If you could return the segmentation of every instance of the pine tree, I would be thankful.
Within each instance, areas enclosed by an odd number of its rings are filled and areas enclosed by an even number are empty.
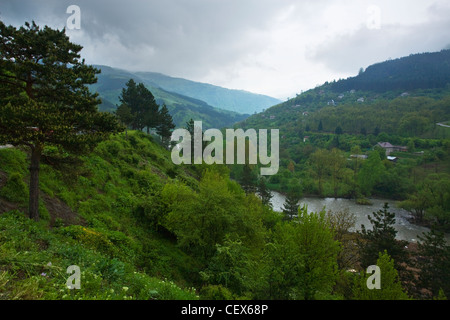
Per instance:
[[[194,131],[195,129],[194,124],[194,120],[191,118],[187,123],[186,121],[186,126],[185,128],[187,129],[191,136],[192,138],[194,135]]]
[[[375,264],[379,253],[386,251],[389,255],[396,263],[395,267],[401,274],[402,280],[406,280],[409,275],[404,266],[404,264],[408,262],[408,254],[405,248],[407,241],[401,241],[396,239],[397,232],[394,226],[396,221],[394,213],[389,212],[389,206],[386,202],[383,209],[373,212],[373,216],[367,216],[372,225],[372,230],[367,230],[363,224],[361,227],[361,231],[358,232],[360,238],[358,242],[361,264],[364,268]]]
[[[320,132],[323,131],[323,127],[322,120],[320,120],[318,127],[318,129],[316,129]]]
[[[164,104],[161,109],[159,113],[159,123],[157,127],[157,133],[161,136],[161,140],[164,146],[167,148],[169,147],[170,138],[171,138],[172,131],[175,127],[175,125],[166,105]]]
[[[48,27],[40,28],[33,22],[17,29],[0,21],[0,81],[2,89],[0,99],[0,140],[16,146],[26,146],[31,150],[30,161],[29,215],[31,219],[39,220],[39,175],[41,156],[46,146],[55,146],[61,151],[77,155],[90,151],[98,142],[106,138],[109,134],[123,130],[119,125],[115,116],[109,113],[98,112],[99,99],[97,94],[91,93],[87,85],[94,84],[97,80],[96,76],[100,71],[86,64],[80,58],[81,46],[70,42],[64,30],[55,30]]]
[[[147,89],[143,83],[136,84],[135,80],[131,79],[126,83],[126,87],[122,89],[121,95],[119,97],[120,102],[128,106],[133,116],[131,124],[132,129],[137,130],[142,130],[147,127],[147,133],[149,133],[151,128],[156,128],[158,124],[158,118],[159,108],[152,93]]]
[[[256,191],[256,177],[250,165],[246,163],[243,167],[242,175],[240,181],[240,183],[243,189],[247,194],[252,193]]]
[[[132,113],[131,112],[131,108],[129,108],[126,104],[122,104],[116,109],[115,113],[119,120],[126,128],[126,129],[130,126],[134,119],[134,117]]]
[[[258,193],[261,198],[263,204],[268,206],[272,207],[272,205],[271,200],[273,196],[270,190],[267,188],[266,181],[265,177],[261,177],[259,181],[258,188]]]
[[[301,198],[297,192],[290,191],[287,195],[282,209],[285,216],[285,220],[291,220],[296,216],[298,215],[299,207],[299,202]]]
[[[446,244],[444,233],[437,231],[434,226],[429,232],[428,232],[419,237],[417,259],[415,265],[419,271],[419,277],[417,283],[417,287],[426,289],[430,292],[432,297],[438,297],[441,290],[445,295],[450,296],[450,280],[448,275],[450,274],[450,246]],[[426,296],[426,298],[431,298],[430,296]]]

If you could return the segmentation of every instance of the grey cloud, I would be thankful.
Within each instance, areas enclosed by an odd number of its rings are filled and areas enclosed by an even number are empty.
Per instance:
[[[246,37],[247,32],[255,29],[262,30],[270,27],[271,19],[282,7],[278,1],[263,0],[231,1],[214,0],[128,1],[90,1],[86,0],[34,1],[15,0],[6,2],[5,16],[15,23],[22,23],[21,18],[45,22],[54,21],[57,27],[63,27],[68,16],[65,11],[68,6],[74,4],[81,8],[82,26],[84,37],[81,41],[89,52],[88,45],[95,45],[98,54],[105,54],[94,63],[123,60],[125,66],[175,74],[189,74],[194,77],[206,73],[217,64],[226,65],[235,61],[244,53],[257,52],[264,47],[263,41],[253,42]],[[110,42],[107,48],[108,52],[102,52],[101,44],[111,37],[117,39],[117,51]],[[119,47],[129,48],[129,52],[124,57],[116,57],[122,51]],[[152,48],[151,52],[138,52],[147,48]],[[110,59],[107,55],[116,55]],[[293,1],[286,1],[287,5]]]
[[[409,55],[409,54],[443,50],[450,42],[450,18],[450,7],[433,5],[428,11],[432,17],[428,22],[403,26],[401,25],[382,25],[380,29],[373,30],[363,26],[355,32],[350,34],[340,36],[328,42],[324,43],[310,51],[308,58],[313,61],[323,63],[330,69],[336,72],[356,75],[360,67],[366,67],[374,63]]]

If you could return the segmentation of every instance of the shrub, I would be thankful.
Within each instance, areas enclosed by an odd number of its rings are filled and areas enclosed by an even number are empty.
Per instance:
[[[27,186],[23,180],[23,176],[19,173],[15,172],[10,175],[7,181],[5,186],[0,190],[0,196],[4,197],[8,201],[19,203],[26,203],[28,196],[29,191]]]
[[[222,286],[223,285],[210,285],[203,287],[201,291],[200,292],[200,296],[201,300],[232,300],[234,299],[232,294],[227,288]]]

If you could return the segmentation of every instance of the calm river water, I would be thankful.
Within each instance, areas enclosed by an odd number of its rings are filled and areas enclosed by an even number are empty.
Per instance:
[[[386,201],[389,205],[390,211],[396,214],[396,222],[397,238],[401,240],[406,240],[410,242],[416,242],[418,239],[418,235],[422,235],[423,232],[429,231],[429,229],[424,227],[411,224],[408,220],[410,213],[396,206],[396,202],[391,200],[375,199],[370,199],[372,205],[357,205],[354,200],[329,198],[303,198],[300,202],[301,205],[306,204],[308,207],[308,212],[317,212],[321,210],[325,207],[327,211],[330,210],[333,212],[341,211],[348,208],[350,212],[355,214],[357,218],[355,228],[357,230],[361,230],[361,224],[365,225],[366,229],[371,229],[371,224],[368,219],[367,216],[378,210],[382,209]],[[285,201],[285,196],[277,192],[272,192],[273,196],[272,203],[274,210],[281,212]],[[450,242],[450,234],[446,234],[447,241]]]

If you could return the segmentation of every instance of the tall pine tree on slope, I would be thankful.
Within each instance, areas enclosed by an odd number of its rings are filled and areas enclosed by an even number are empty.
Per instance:
[[[113,114],[99,112],[97,107],[100,102],[96,94],[91,93],[87,85],[95,83],[98,70],[85,64],[84,60],[80,60],[81,46],[70,42],[64,30],[55,30],[48,27],[40,28],[33,22],[19,28],[7,26],[0,20],[0,82],[2,88],[0,92],[0,141],[17,146],[28,146],[31,152],[29,202],[29,214],[32,219],[39,220],[39,173],[41,156],[46,146],[55,146],[62,151],[74,154],[81,154],[90,150],[100,141],[110,134],[122,130]]]

